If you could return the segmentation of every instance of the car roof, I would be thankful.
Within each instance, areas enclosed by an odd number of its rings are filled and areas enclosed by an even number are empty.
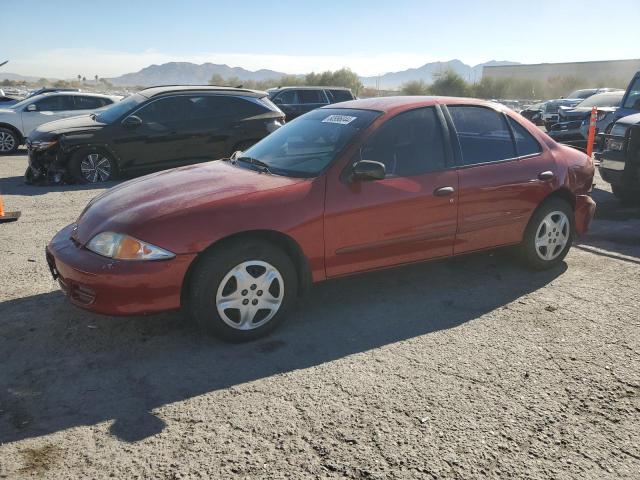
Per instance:
[[[88,92],[70,91],[55,91],[51,92],[45,92],[34,96],[27,99],[34,101],[43,98],[62,95],[69,96],[89,96],[93,97],[113,99],[118,98],[123,98],[122,96],[114,95],[109,95],[97,93]]]
[[[277,87],[268,89],[269,92],[281,91],[289,89],[304,90],[316,90],[320,89],[325,90],[336,90],[351,91],[351,89],[347,87],[331,86],[283,86],[281,87]]]
[[[165,85],[146,88],[137,93],[148,98],[166,94],[173,93],[186,92],[191,93],[195,92],[204,93],[209,93],[214,92],[220,94],[231,94],[247,96],[259,98],[267,96],[267,93],[262,91],[242,88],[228,87],[205,85]]]
[[[346,101],[321,107],[325,109],[335,108],[356,109],[361,109],[379,111],[389,113],[440,104],[449,105],[461,104],[470,105],[487,106],[502,111],[509,109],[503,105],[493,102],[473,98],[461,97],[421,96],[393,96],[389,97],[376,97]]]

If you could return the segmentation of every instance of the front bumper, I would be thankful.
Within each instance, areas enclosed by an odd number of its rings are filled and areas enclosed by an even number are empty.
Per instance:
[[[105,258],[94,253],[77,244],[72,238],[73,225],[69,225],[57,233],[46,248],[47,259],[51,272],[73,304],[87,310],[106,315],[132,315],[147,314],[176,309],[180,307],[182,285],[188,268],[196,254],[178,255],[171,260],[151,261],[124,261]]]
[[[603,180],[608,183],[615,185],[620,185],[624,183],[626,160],[625,152],[619,151],[605,150],[599,157],[600,163],[598,167],[599,172]]]
[[[595,213],[596,205],[595,201],[588,195],[576,195],[575,214],[575,232],[580,235],[586,233],[588,230]]]

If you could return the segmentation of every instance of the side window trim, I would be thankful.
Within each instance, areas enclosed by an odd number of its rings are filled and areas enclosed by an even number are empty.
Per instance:
[[[454,143],[457,148],[457,152],[456,159],[458,164],[458,168],[470,168],[478,166],[517,161],[524,157],[518,156],[517,147],[511,125],[503,112],[488,105],[484,105],[460,103],[451,105],[452,106],[469,107],[486,108],[502,116],[507,125],[516,156],[509,158],[465,165],[463,161],[462,150],[458,133],[446,104],[442,106],[446,112],[447,122],[450,126],[453,132],[453,136],[456,141],[451,143]]]

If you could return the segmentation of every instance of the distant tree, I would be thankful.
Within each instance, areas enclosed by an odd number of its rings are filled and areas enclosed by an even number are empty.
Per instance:
[[[215,85],[220,86],[226,85],[226,82],[224,78],[219,74],[214,74],[209,81],[210,86],[211,85]]]
[[[97,84],[98,84],[99,78],[99,76],[97,75],[94,76],[95,82]]]
[[[86,77],[83,76],[82,79],[82,83],[85,83],[86,81]]]
[[[82,80],[82,76],[81,75],[77,75],[78,82],[80,82]]]
[[[311,72],[305,76],[305,84],[311,86],[333,86],[350,88],[356,96],[363,87],[357,74],[348,68],[343,68],[336,71],[327,71],[320,73]]]
[[[432,83],[429,89],[430,93],[435,95],[454,96],[464,97],[469,95],[469,87],[466,81],[459,75],[452,70],[447,70]]]
[[[45,86],[49,84],[49,80],[43,77],[39,79],[38,80],[36,83],[38,86]]]
[[[429,92],[429,85],[422,80],[416,80],[407,82],[402,85],[400,90],[403,95],[427,95]]]

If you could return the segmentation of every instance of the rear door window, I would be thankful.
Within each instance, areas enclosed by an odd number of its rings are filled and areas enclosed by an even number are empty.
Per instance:
[[[353,96],[350,91],[344,90],[330,90],[326,91],[328,92],[330,96],[333,103],[336,103],[346,101],[353,100]]]
[[[326,104],[327,102],[323,90],[314,90],[302,89],[298,91],[299,103],[304,104]]]
[[[459,139],[462,152],[462,165],[473,165],[515,158],[518,156],[504,115],[490,108],[485,107],[452,105],[448,107]]]
[[[266,107],[262,106],[247,99],[237,97],[208,95],[209,96],[194,96],[189,98],[189,109],[188,118],[193,119],[219,118],[223,117],[241,119],[260,115],[268,111]]]
[[[106,99],[98,97],[80,96],[74,96],[75,105],[75,109],[80,110],[91,110],[100,108],[112,102],[107,103]]]
[[[384,123],[362,149],[361,157],[365,160],[371,160],[383,163],[388,177],[417,175],[446,168],[446,161],[442,128],[434,107],[426,107],[413,110],[399,114]]]
[[[524,156],[538,154],[542,151],[541,147],[537,140],[528,132],[526,128],[510,117],[508,117],[508,121],[512,129],[516,144],[516,148],[518,156]]]

